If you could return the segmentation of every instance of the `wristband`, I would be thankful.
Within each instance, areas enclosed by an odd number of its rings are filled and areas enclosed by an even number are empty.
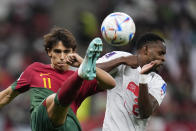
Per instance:
[[[149,81],[148,75],[146,74],[139,74],[139,84],[147,84]]]

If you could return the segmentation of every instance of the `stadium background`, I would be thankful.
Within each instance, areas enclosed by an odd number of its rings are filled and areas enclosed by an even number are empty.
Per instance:
[[[196,0],[80,0],[82,1],[74,0],[17,0],[0,0],[0,89],[2,90],[12,83],[30,63],[37,61],[48,63],[49,59],[42,48],[43,43],[42,36],[49,31],[52,27],[57,26],[68,28],[76,36],[78,44],[78,51],[80,55],[84,56],[87,46],[91,39],[96,36],[100,36],[100,25],[104,17],[110,13],[116,11],[122,11],[132,16],[136,24],[136,34],[132,43],[124,47],[113,48],[104,43],[104,53],[111,50],[115,50],[134,51],[133,46],[136,38],[141,34],[145,32],[152,31],[158,33],[166,39],[167,48],[166,65],[163,71],[163,76],[167,84],[167,94],[160,108],[153,116],[148,127],[148,131],[196,131],[196,125],[196,69],[195,65],[196,61]],[[25,93],[17,98],[10,104],[0,111],[0,131],[30,131],[29,118],[30,118],[29,109],[29,93]],[[106,93],[101,93],[86,100],[79,117],[83,127],[84,131],[100,131],[104,115]]]

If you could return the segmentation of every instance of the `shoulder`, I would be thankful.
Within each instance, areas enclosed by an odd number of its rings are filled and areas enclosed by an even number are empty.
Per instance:
[[[39,62],[35,62],[30,65],[34,66],[47,66],[47,65]]]
[[[35,62],[31,64],[25,69],[25,71],[29,71],[32,70],[30,71],[42,68],[45,68],[49,66],[47,65],[39,62]]]
[[[158,74],[154,72],[152,72],[150,73],[152,77],[158,80],[163,81],[165,82],[162,77]]]
[[[114,51],[107,53],[104,55],[105,57],[118,56],[118,57],[121,56],[125,56],[132,55],[132,54],[127,52],[121,51]]]
[[[35,62],[31,64],[27,67],[29,68],[42,67],[47,67],[48,65],[38,62]]]
[[[113,51],[108,53],[107,53],[97,60],[97,63],[104,62],[106,61],[115,59],[123,56],[128,56],[133,54],[127,52],[121,51]]]
[[[166,83],[160,75],[154,72],[151,72],[150,74],[152,78],[152,82],[155,84],[158,84],[159,86],[159,84],[163,86],[164,86],[168,85]]]

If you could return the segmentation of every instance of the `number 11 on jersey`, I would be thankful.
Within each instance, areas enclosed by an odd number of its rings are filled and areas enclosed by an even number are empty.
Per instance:
[[[50,78],[43,78],[44,88],[51,88],[51,79]],[[47,83],[49,83],[47,84]],[[47,85],[48,85],[48,86]]]

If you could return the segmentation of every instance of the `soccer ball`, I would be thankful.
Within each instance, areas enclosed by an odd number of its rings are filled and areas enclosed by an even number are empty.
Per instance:
[[[101,33],[106,42],[112,45],[113,46],[122,46],[128,44],[130,40],[134,37],[135,31],[135,24],[133,20],[130,16],[125,13],[121,12],[116,12],[108,15],[103,21],[101,27]]]

